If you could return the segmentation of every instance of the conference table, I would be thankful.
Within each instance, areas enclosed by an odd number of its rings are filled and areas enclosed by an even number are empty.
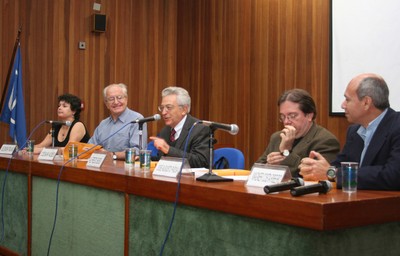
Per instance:
[[[77,160],[66,163],[62,160],[38,161],[37,157],[20,154],[12,157],[0,154],[0,182],[2,190],[2,223],[4,223],[3,238],[0,243],[0,255],[96,255],[161,255],[208,255],[399,255],[400,246],[397,240],[400,236],[400,191],[360,191],[350,194],[334,189],[326,194],[315,193],[293,198],[288,191],[265,195],[262,187],[249,187],[243,179],[230,182],[197,182],[193,174],[182,174],[179,185],[177,178],[152,175],[152,171],[144,172],[138,168],[126,168],[123,161],[116,161],[106,158],[100,168],[88,167],[86,160]]]

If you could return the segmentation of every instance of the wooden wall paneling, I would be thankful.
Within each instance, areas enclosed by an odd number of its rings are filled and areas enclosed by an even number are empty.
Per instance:
[[[17,36],[20,25],[20,21],[18,18],[20,15],[21,10],[19,1],[1,1],[0,4],[0,42],[2,47],[0,49],[0,85],[1,93],[3,93],[4,85],[7,75],[10,63],[15,40]],[[8,135],[8,127],[9,126],[0,121],[0,141],[2,145],[5,142],[9,142],[12,140]]]
[[[53,78],[53,64],[52,60],[53,54],[53,34],[50,34],[54,23],[54,15],[50,17],[49,12],[51,8],[48,2],[39,3],[26,1],[26,19],[23,25],[23,39],[21,41],[23,56],[22,55],[23,68],[26,67],[23,71],[23,85],[25,92],[30,91],[29,95],[25,94],[25,110],[26,116],[30,118],[27,129],[28,134],[42,121],[47,119],[52,120],[56,115],[56,108],[57,84],[50,79]],[[33,134],[32,138],[39,142],[43,139],[45,135],[50,129],[48,125],[43,125]]]
[[[116,74],[115,77],[126,77],[123,80],[129,81],[129,93],[130,99],[129,107],[147,116],[157,113],[157,107],[160,101],[160,92],[167,85],[167,81],[174,83],[175,78],[174,59],[176,48],[176,27],[175,14],[176,6],[174,1],[135,1],[126,6],[121,6],[117,7],[122,11],[116,16],[118,30],[115,35],[116,40],[115,50],[117,57],[114,65]],[[148,123],[149,134],[157,134],[158,127],[162,127],[162,120],[161,122]],[[119,64],[119,60],[125,60]]]
[[[254,1],[252,7],[252,29],[251,76],[251,92],[250,96],[251,100],[250,109],[251,117],[250,124],[250,128],[247,132],[251,133],[250,141],[250,145],[252,153],[251,157],[247,157],[249,162],[253,163],[263,151],[268,143],[269,137],[272,133],[278,129],[276,101],[277,97],[281,94],[281,90],[274,78],[276,74],[277,60],[276,62],[277,44],[276,40],[277,26],[276,28],[277,20],[277,5],[264,1]]]
[[[23,22],[22,43],[25,103],[29,132],[42,120],[56,118],[57,95],[66,92],[77,94],[86,103],[81,118],[92,133],[100,121],[109,115],[103,103],[102,90],[109,83],[124,82],[129,86],[129,107],[147,116],[156,114],[161,90],[168,85],[177,85],[188,89],[192,97],[192,114],[201,119],[227,123],[237,123],[240,128],[239,134],[234,136],[222,131],[215,132],[219,143],[236,147],[242,150],[246,157],[246,167],[249,168],[265,148],[272,133],[281,128],[276,101],[283,91],[296,87],[307,89],[317,101],[318,115],[317,122],[331,130],[343,143],[348,123],[344,117],[328,117],[329,73],[329,1],[311,0],[222,0],[218,1],[206,0],[199,1],[177,0],[172,1],[152,0],[117,1],[101,0],[101,12],[107,16],[106,33],[92,33],[91,21],[93,3],[79,0],[41,1],[20,0],[16,1],[0,0],[0,40],[2,44],[0,66],[1,89],[4,82],[10,59],[13,44],[19,24]],[[8,134],[8,126],[2,123],[0,127],[0,142],[10,141]],[[162,128],[163,121],[149,123],[149,134],[154,134]],[[50,128],[45,126],[37,131],[33,138],[41,140]],[[86,50],[78,50],[78,41],[86,41]]]
[[[241,134],[231,139],[225,132],[221,134],[220,139],[224,142],[231,142],[239,148],[244,148],[245,154],[252,157],[247,164],[251,164],[264,149],[272,132],[281,128],[277,120],[277,111],[276,101],[283,91],[297,87],[307,89],[311,94],[315,86],[319,92],[328,90],[320,87],[324,76],[327,80],[328,65],[328,41],[317,40],[321,32],[328,31],[329,23],[324,23],[325,27],[319,26],[321,17],[330,17],[322,14],[314,15],[312,11],[316,9],[310,1],[263,1],[241,2],[244,6],[234,6],[238,1],[230,2],[219,1],[212,4],[198,3],[193,9],[198,10],[207,9],[203,12],[206,20],[210,16],[210,25],[199,18],[197,22],[203,26],[199,28],[195,26],[197,33],[204,33],[203,44],[199,43],[203,40],[195,40],[193,44],[198,44],[203,58],[212,58],[204,61],[212,75],[205,74],[200,76],[204,84],[208,84],[212,87],[209,113],[210,119],[228,122],[234,120],[240,116],[236,109],[226,109],[227,102],[239,102],[245,106],[247,98],[235,98],[232,94],[240,87],[237,83],[238,77],[234,76],[235,58],[241,61],[239,65],[243,68],[246,64],[238,53],[239,46],[234,44],[235,40],[246,41],[246,36],[235,34],[238,29],[229,30],[230,26],[234,26],[238,23],[244,24],[236,18],[226,19],[230,15],[234,16],[235,10],[242,14],[245,6],[251,5],[252,13],[255,17],[251,18],[252,38],[247,40],[255,43],[250,46],[254,53],[251,60],[254,64],[250,70],[251,82],[248,86],[251,102],[255,102],[250,109],[246,108],[244,113],[250,113],[251,117],[246,123],[251,123],[251,130],[245,129],[246,125],[241,125]],[[202,69],[195,69],[193,73],[201,73]],[[314,48],[323,50],[315,53]],[[234,82],[229,81],[230,77],[234,77]],[[196,88],[201,88],[198,80]],[[230,117],[229,113],[234,113],[234,118]],[[227,90],[227,83],[232,86]],[[324,10],[329,10],[326,4]],[[256,111],[251,111],[253,106]],[[230,23],[224,23],[228,19]],[[241,97],[247,95],[242,93]],[[246,133],[251,135],[246,137]]]
[[[178,0],[177,23],[177,35],[176,74],[176,85],[187,89],[191,97],[191,114],[201,119],[208,119],[207,113],[209,108],[208,100],[210,85],[204,84],[204,76],[209,77],[209,65],[205,65],[205,60],[208,59],[208,53],[202,50],[209,47],[204,45],[204,24],[209,22],[205,7],[208,3],[205,1],[192,1]],[[203,71],[204,75],[200,72]]]
[[[242,84],[249,78],[249,73],[244,73],[244,60],[249,61],[249,44],[249,36],[244,35],[250,31],[250,22],[244,22],[247,17],[249,21],[249,11],[244,8],[238,8],[248,6],[242,1],[234,1],[232,6],[229,1],[198,1],[189,3],[185,1],[183,10],[194,10],[190,13],[183,13],[178,16],[179,31],[184,31],[177,36],[183,39],[178,41],[178,46],[181,42],[182,47],[177,48],[182,54],[178,54],[178,79],[190,87],[192,98],[192,113],[199,118],[221,122],[236,123],[241,122],[248,116],[241,113],[247,112],[243,106],[247,100],[246,93],[249,87]],[[233,146],[238,137],[217,131],[215,135],[219,142],[223,144],[226,140]],[[181,70],[191,65],[191,76]],[[238,98],[242,104],[236,104]]]
[[[233,145],[238,145],[240,141],[241,146],[235,146],[247,153],[251,146],[247,142],[252,134],[248,132],[249,117],[251,114],[249,107],[248,109],[250,99],[249,94],[252,86],[249,82],[250,78],[249,68],[251,47],[250,42],[251,42],[250,33],[251,29],[250,16],[251,12],[250,5],[243,1],[237,1],[232,5],[229,1],[225,1],[222,7],[223,12],[222,21],[223,25],[221,29],[222,35],[221,53],[223,78],[222,79],[222,87],[220,92],[222,101],[222,110],[219,114],[210,113],[216,120],[220,120],[225,123],[237,123],[241,129],[236,137],[226,133],[221,133],[221,140],[227,142],[231,141]],[[214,99],[213,104],[221,104],[221,100]]]

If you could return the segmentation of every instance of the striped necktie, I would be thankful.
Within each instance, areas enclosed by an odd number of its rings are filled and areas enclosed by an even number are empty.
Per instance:
[[[176,132],[175,129],[172,129],[170,135],[170,141],[173,142],[175,141],[175,136]]]

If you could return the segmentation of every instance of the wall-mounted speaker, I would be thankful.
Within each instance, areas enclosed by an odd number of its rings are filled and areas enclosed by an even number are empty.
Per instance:
[[[105,32],[106,30],[106,15],[102,14],[93,14],[93,31],[96,32]]]

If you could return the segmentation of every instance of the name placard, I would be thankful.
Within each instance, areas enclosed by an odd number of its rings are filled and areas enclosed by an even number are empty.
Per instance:
[[[95,167],[99,168],[101,166],[107,155],[104,153],[92,153],[86,165],[86,166],[91,167]]]
[[[58,151],[58,148],[43,148],[41,152],[38,157],[38,160],[53,161]]]
[[[162,157],[159,161],[156,167],[153,172],[153,175],[156,175],[170,177],[177,177],[181,168],[182,163],[182,159],[181,158],[169,157]],[[184,161],[182,172],[183,171],[190,168],[190,166],[186,158]]]
[[[275,184],[291,179],[291,174],[289,169],[287,166],[277,165],[271,165],[255,164],[252,168],[250,175],[246,184],[247,186],[264,187],[267,185]]]
[[[16,145],[14,144],[3,144],[1,148],[0,149],[0,154],[4,154],[11,155],[13,154],[16,148]]]

